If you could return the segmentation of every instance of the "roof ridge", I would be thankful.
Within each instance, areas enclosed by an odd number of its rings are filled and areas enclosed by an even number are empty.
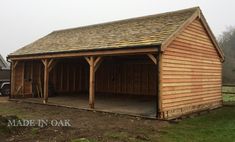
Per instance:
[[[157,14],[153,14],[149,15],[136,17],[123,19],[119,20],[115,20],[113,21],[100,23],[88,25],[81,26],[79,27],[69,28],[58,30],[53,31],[52,33],[59,32],[61,32],[71,30],[86,28],[97,26],[106,25],[111,24],[124,22],[134,20],[146,18],[150,18],[156,16],[161,16],[173,13],[177,13],[176,12],[178,13],[187,11],[195,9],[195,11],[198,10],[200,10],[200,8],[201,7],[197,6],[195,7],[194,7],[183,9],[171,11],[161,13]]]

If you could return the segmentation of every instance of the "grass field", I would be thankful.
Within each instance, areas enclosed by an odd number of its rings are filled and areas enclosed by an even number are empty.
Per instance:
[[[235,94],[225,94],[223,95],[224,103],[226,104],[230,104],[216,110],[212,111],[209,113],[198,117],[190,118],[184,120],[176,124],[174,124],[170,125],[162,130],[164,132],[161,134],[161,141],[166,142],[220,142],[234,142],[235,140]],[[228,89],[231,90],[231,88]]]
[[[21,130],[16,132],[7,134],[0,130],[0,140],[13,141],[20,141],[29,142],[39,140],[37,141],[65,142],[63,141],[74,142],[117,142],[235,142],[235,98],[233,94],[225,94],[223,97],[226,103],[230,104],[202,115],[184,119],[178,122],[171,123],[166,121],[148,120],[122,115],[117,115],[102,113],[77,110],[65,108],[32,104],[9,102],[0,103],[0,114],[4,116],[9,115],[16,115],[20,118],[27,119],[71,119],[72,127],[70,128],[53,127],[39,128],[35,127]]]
[[[164,133],[161,134],[161,140],[167,142],[220,142],[231,142],[235,141],[235,107],[224,107],[213,111],[212,111],[208,114],[207,114],[197,117],[183,120],[177,124],[173,124],[168,127],[164,128],[163,131]]]
[[[224,86],[222,89],[223,94],[224,92],[223,99],[226,104],[227,103],[231,102],[235,102],[235,87],[233,86]]]

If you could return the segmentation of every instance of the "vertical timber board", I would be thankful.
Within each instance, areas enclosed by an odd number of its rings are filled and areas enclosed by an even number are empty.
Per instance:
[[[66,92],[69,92],[70,88],[70,64],[68,63],[66,67],[67,71],[67,76],[66,74],[67,78],[66,76],[67,81],[66,86]]]
[[[76,65],[73,69],[73,92],[75,92],[76,88]]]
[[[31,67],[30,65],[31,69],[30,75],[31,81],[30,88],[30,92],[33,93],[33,81],[34,83],[33,77],[33,73],[34,67],[33,69],[34,65],[33,67],[34,63],[35,62],[31,62]]]
[[[64,74],[63,61],[60,66],[60,70],[61,68],[60,73],[60,91],[63,91],[63,83],[64,79],[63,78]]]
[[[58,80],[57,77],[57,67],[55,66],[53,70],[53,82],[54,88],[56,88]]]
[[[25,90],[24,92],[25,88],[24,87],[24,83],[25,79],[24,81],[24,76],[25,72],[24,74],[25,70],[25,62],[21,63],[23,64],[22,67],[22,71],[21,78],[22,76],[21,80],[22,78],[21,82],[22,80],[21,84],[22,88],[22,92],[21,92],[24,97],[25,93],[24,95]]]
[[[108,60],[104,62],[101,69],[96,74],[96,83],[98,86],[96,87],[98,92],[110,94],[131,95],[148,95],[155,96],[156,94],[156,69],[154,64],[151,60],[146,58],[146,59],[143,63],[121,62],[117,62],[112,60]]]

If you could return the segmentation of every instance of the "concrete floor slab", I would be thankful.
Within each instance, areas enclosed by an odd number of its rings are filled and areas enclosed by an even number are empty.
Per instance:
[[[65,95],[61,95],[59,96],[53,97],[49,97],[48,101],[48,105],[53,105],[70,107],[82,109],[93,110],[108,112],[124,114],[139,116],[150,117],[156,117],[156,98],[154,97],[145,96],[137,97],[123,97],[111,95],[105,96],[100,95],[96,95],[95,102],[95,109],[90,109],[88,103],[88,95],[71,95],[69,96]],[[27,98],[22,100],[33,103],[38,103],[43,104],[43,99],[41,98]]]

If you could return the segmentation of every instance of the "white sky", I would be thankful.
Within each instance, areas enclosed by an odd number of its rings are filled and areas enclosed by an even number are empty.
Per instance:
[[[235,12],[235,0],[160,0],[0,0],[0,53],[5,57],[10,53],[46,35],[55,30],[82,26],[129,18],[154,14],[197,6],[200,6],[212,30],[217,37],[220,34],[229,26],[235,26],[235,20],[234,16]]]

